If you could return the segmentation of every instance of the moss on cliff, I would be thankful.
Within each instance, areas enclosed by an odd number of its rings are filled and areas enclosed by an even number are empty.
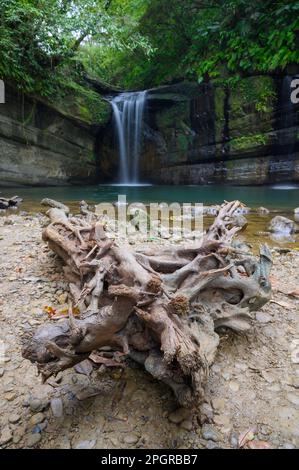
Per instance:
[[[70,80],[71,81],[66,82],[62,88],[58,89],[57,94],[50,96],[48,100],[52,106],[65,115],[81,121],[89,125],[105,125],[109,120],[111,113],[111,108],[108,102],[98,93],[88,87],[88,85],[82,85]]]

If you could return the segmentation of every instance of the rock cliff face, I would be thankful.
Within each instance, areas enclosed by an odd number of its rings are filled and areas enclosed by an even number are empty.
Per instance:
[[[217,183],[242,184],[263,184],[286,181],[299,181],[299,106],[290,101],[292,76],[281,77],[257,76],[242,80],[228,87],[224,85],[184,83],[148,91],[148,100],[144,146],[141,158],[141,180],[161,184],[194,184]],[[102,145],[101,174],[104,178],[113,178],[116,173],[118,158],[115,149],[115,136],[108,130]]]
[[[74,100],[68,98],[68,102],[72,104],[68,110],[66,105],[64,112],[44,103],[37,99],[23,95],[12,88],[6,86],[6,104],[0,104],[0,186],[35,185],[55,185],[72,183],[93,182],[97,180],[98,168],[97,162],[99,158],[98,149],[98,137],[101,128],[98,124],[93,125],[82,103],[80,109],[74,109]],[[110,110],[108,104],[100,102],[104,124],[109,118]]]

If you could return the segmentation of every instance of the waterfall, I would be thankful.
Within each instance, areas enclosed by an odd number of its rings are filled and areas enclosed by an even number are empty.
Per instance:
[[[143,119],[146,102],[146,91],[140,91],[142,92],[123,93],[115,97],[111,102],[113,110],[114,121],[118,142],[120,162],[119,177],[119,182],[123,184],[135,184],[139,182],[139,163],[142,141],[142,135]]]

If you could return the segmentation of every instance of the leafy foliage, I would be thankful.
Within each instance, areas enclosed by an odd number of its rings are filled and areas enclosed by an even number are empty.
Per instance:
[[[290,64],[299,64],[299,52],[297,46],[299,23],[299,0],[256,0],[252,2],[245,0],[127,0],[0,0],[0,76],[13,81],[26,91],[33,91],[47,97],[56,93],[68,83],[82,80],[84,68],[90,76],[129,88],[143,88],[172,82],[187,77],[200,82],[207,79],[228,80],[233,84],[240,76],[261,73],[266,73],[284,70]]]

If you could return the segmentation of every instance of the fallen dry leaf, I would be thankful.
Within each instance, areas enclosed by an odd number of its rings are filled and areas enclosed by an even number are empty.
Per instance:
[[[50,317],[48,318],[52,318],[57,312],[53,307],[49,306],[44,306],[43,309],[46,314]]]
[[[59,310],[58,310],[51,306],[45,306],[44,305],[43,310],[49,317],[49,318],[53,318],[54,317],[55,319],[62,318],[68,315],[68,308],[63,308]],[[77,307],[73,307],[72,309],[73,315],[78,315],[80,312],[78,308]]]
[[[245,446],[248,442],[253,440],[257,431],[257,429],[256,427],[252,427],[243,433],[240,434],[238,442],[239,448],[241,448]]]
[[[253,440],[249,442],[247,442],[246,447],[246,448],[251,449],[271,449],[272,447],[268,442],[260,440]]]

